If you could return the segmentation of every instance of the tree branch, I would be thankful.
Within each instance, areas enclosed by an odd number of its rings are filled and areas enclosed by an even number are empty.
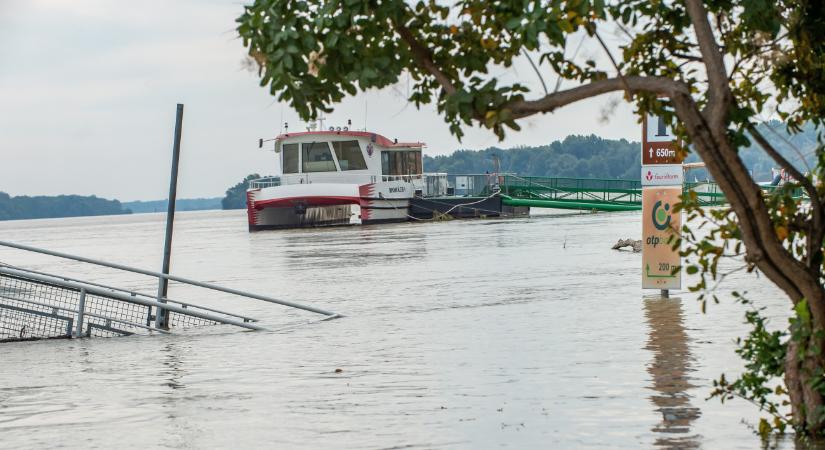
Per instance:
[[[765,151],[767,153],[795,179],[799,182],[808,194],[811,202],[813,221],[812,226],[807,231],[807,260],[808,269],[814,271],[817,275],[820,269],[819,264],[821,263],[822,243],[825,236],[825,227],[823,227],[823,208],[817,190],[812,181],[805,176],[775,149],[753,125],[749,124],[748,131]]]
[[[670,95],[676,92],[683,92],[689,95],[688,87],[683,83],[668,78],[658,77],[652,77],[631,76],[620,78],[610,78],[592,82],[570,89],[555,92],[535,100],[525,100],[514,102],[506,106],[516,119],[526,117],[538,113],[546,113],[551,112],[560,107],[588,98],[615,91],[627,89],[652,93]]]
[[[777,137],[783,141],[796,153],[798,158],[802,163],[810,174],[814,172],[806,160],[804,154],[791,142],[784,136],[778,133],[773,127],[768,124],[766,124],[769,131]]]
[[[528,61],[539,79],[543,88],[545,95],[549,94],[546,84],[538,68],[531,58],[526,50],[522,47],[522,53]]]
[[[402,39],[409,47],[414,58],[417,63],[434,77],[448,95],[455,93],[457,89],[448,76],[441,71],[436,65],[430,51],[419,43],[410,30],[406,26],[399,24],[393,24],[396,31]]]
[[[688,54],[685,54],[677,52],[672,52],[671,55],[678,58],[683,59],[690,61],[697,62],[703,62],[703,61],[702,57],[697,56]]]
[[[812,182],[775,149],[764,137],[753,124],[749,124],[747,130],[756,141],[772,159],[785,169],[788,173],[802,185],[811,198],[812,202],[818,203],[817,192],[815,187]]]
[[[633,93],[622,74],[620,69],[614,58],[595,28],[594,25],[592,31],[599,43],[604,50],[611,62],[617,72],[617,76],[621,81],[625,90],[626,98],[627,101],[631,101]]]
[[[587,35],[583,35],[579,42],[573,54],[569,59],[570,62],[575,59],[581,48]],[[559,74],[554,89],[554,93],[558,92],[561,86],[561,83],[563,79],[561,74]],[[564,52],[566,52],[566,47],[567,41],[565,38],[564,46],[565,44]]]
[[[731,207],[736,214],[747,250],[747,261],[752,262],[786,293],[795,305],[805,296],[822,298],[822,291],[818,283],[805,269],[805,265],[791,256],[782,246],[776,235],[759,187],[755,184],[746,168],[736,152],[732,150],[726,136],[719,140],[715,138],[705,116],[699,111],[695,102],[689,94],[677,91],[671,98],[674,104],[677,116],[684,125],[696,149],[706,166],[730,201]],[[815,305],[812,309],[818,320],[825,320],[825,305]]]
[[[706,67],[709,83],[707,112],[710,125],[717,139],[722,139],[725,131],[725,119],[732,102],[732,96],[729,88],[727,75],[722,54],[719,49],[709,22],[707,12],[701,0],[686,0],[686,9],[693,25],[702,58]]]

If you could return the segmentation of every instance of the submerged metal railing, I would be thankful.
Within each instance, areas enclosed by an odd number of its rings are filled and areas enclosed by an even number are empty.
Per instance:
[[[8,265],[0,263],[0,342],[36,339],[102,336],[120,336],[136,334],[167,333],[176,330],[202,326],[223,324],[250,330],[265,330],[252,318],[216,309],[128,290]],[[23,245],[0,241],[0,246],[24,250],[174,281],[190,285],[303,310],[323,315],[327,319],[341,317],[337,314],[314,307],[175,276]],[[161,309],[168,313],[169,321],[167,327],[158,327],[156,320]]]

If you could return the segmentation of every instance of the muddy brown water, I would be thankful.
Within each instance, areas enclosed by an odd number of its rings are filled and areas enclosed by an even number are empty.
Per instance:
[[[739,273],[725,281],[720,302],[703,315],[694,295],[682,292],[665,301],[640,290],[640,255],[610,249],[617,239],[640,236],[640,213],[583,214],[545,213],[526,219],[462,221],[247,233],[244,211],[178,213],[171,269],[175,274],[318,306],[347,316],[341,319],[315,323],[311,314],[173,284],[169,297],[253,315],[274,332],[243,332],[227,328],[174,335],[29,342],[0,345],[0,448],[78,447],[272,448],[755,448],[763,444],[750,427],[760,417],[752,405],[735,400],[725,405],[708,398],[712,379],[742,370],[733,339],[745,333],[742,305],[734,305],[726,291],[746,289],[757,304],[766,307],[774,326],[785,326],[789,303],[768,282],[751,274]],[[160,267],[163,233],[163,214],[2,222],[1,239],[152,269]],[[1,248],[0,262],[151,292],[157,288],[149,278]],[[778,440],[777,448],[793,448],[791,440]]]

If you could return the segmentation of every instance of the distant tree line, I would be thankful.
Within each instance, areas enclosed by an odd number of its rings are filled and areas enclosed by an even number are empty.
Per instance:
[[[641,163],[640,143],[623,139],[618,140],[604,139],[594,135],[585,136],[571,135],[563,140],[540,146],[525,146],[506,149],[492,147],[482,150],[459,150],[449,155],[424,156],[424,168],[425,172],[478,173],[493,172],[495,168],[495,158],[499,160],[500,171],[529,176],[624,179],[635,180],[640,179]],[[812,125],[805,125],[802,133],[791,135],[786,134],[784,124],[776,121],[760,124],[758,129],[782,154],[803,172],[815,165],[816,131]],[[752,145],[740,151],[740,155],[756,181],[767,181],[771,179],[771,169],[777,165],[761,148]],[[693,170],[687,177],[691,180],[708,178],[705,170]],[[687,162],[696,162],[700,159],[694,152],[687,157]]]
[[[0,191],[0,220],[30,219],[87,216],[131,214],[130,210],[124,209],[120,201],[100,198],[93,196],[64,195],[56,196],[17,196],[13,197]]]
[[[213,198],[177,199],[176,202],[176,211],[187,211],[210,210],[221,209],[221,197],[215,197]],[[140,201],[124,202],[123,207],[129,209],[134,213],[142,213],[167,212],[168,198],[162,200]]]
[[[759,124],[756,128],[771,144],[777,151],[803,173],[808,172],[811,168],[816,166],[817,130],[812,124],[808,123],[802,127],[802,132],[790,136],[785,130],[786,125],[778,121],[769,121]],[[749,146],[740,150],[739,154],[746,167],[751,171],[751,175],[756,181],[763,182],[770,181],[773,176],[772,170],[777,168],[776,162],[771,158],[758,146],[752,142]],[[707,172],[703,169],[698,170],[692,170],[688,176],[688,182],[697,179],[702,180],[708,178]],[[696,153],[690,153],[685,162],[696,162],[701,161]]]
[[[555,141],[547,145],[529,147],[525,146],[508,149],[493,147],[483,150],[459,150],[449,155],[425,156],[423,164],[425,172],[470,173],[482,173],[495,171],[494,160],[498,158],[501,172],[530,176],[551,176],[562,177],[639,179],[641,167],[640,143],[623,140],[604,139],[594,135],[584,136],[571,135],[561,141]]]
[[[227,189],[225,197],[221,201],[221,205],[223,210],[234,209],[242,209],[246,208],[247,197],[246,196],[246,192],[249,186],[249,182],[262,177],[256,173],[255,174],[251,174],[246,177],[242,181]]]

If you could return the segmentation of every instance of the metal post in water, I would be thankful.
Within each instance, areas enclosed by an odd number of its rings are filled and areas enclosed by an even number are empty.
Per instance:
[[[663,289],[659,292],[661,292],[661,297],[667,299],[665,298],[669,298],[669,290],[667,289]]]
[[[80,337],[82,334],[82,326],[84,318],[85,312],[86,290],[81,288],[78,306],[78,314],[75,335],[74,337]]]
[[[174,136],[173,152],[168,202],[163,259],[161,272],[165,275],[169,274],[170,268],[171,249],[176,198],[176,192],[178,173],[180,150],[180,146],[182,130],[183,104],[177,104],[176,120]],[[158,308],[155,323],[156,328],[168,329],[168,311],[164,308]],[[165,303],[168,291],[168,279],[164,277],[159,277],[158,302]]]

